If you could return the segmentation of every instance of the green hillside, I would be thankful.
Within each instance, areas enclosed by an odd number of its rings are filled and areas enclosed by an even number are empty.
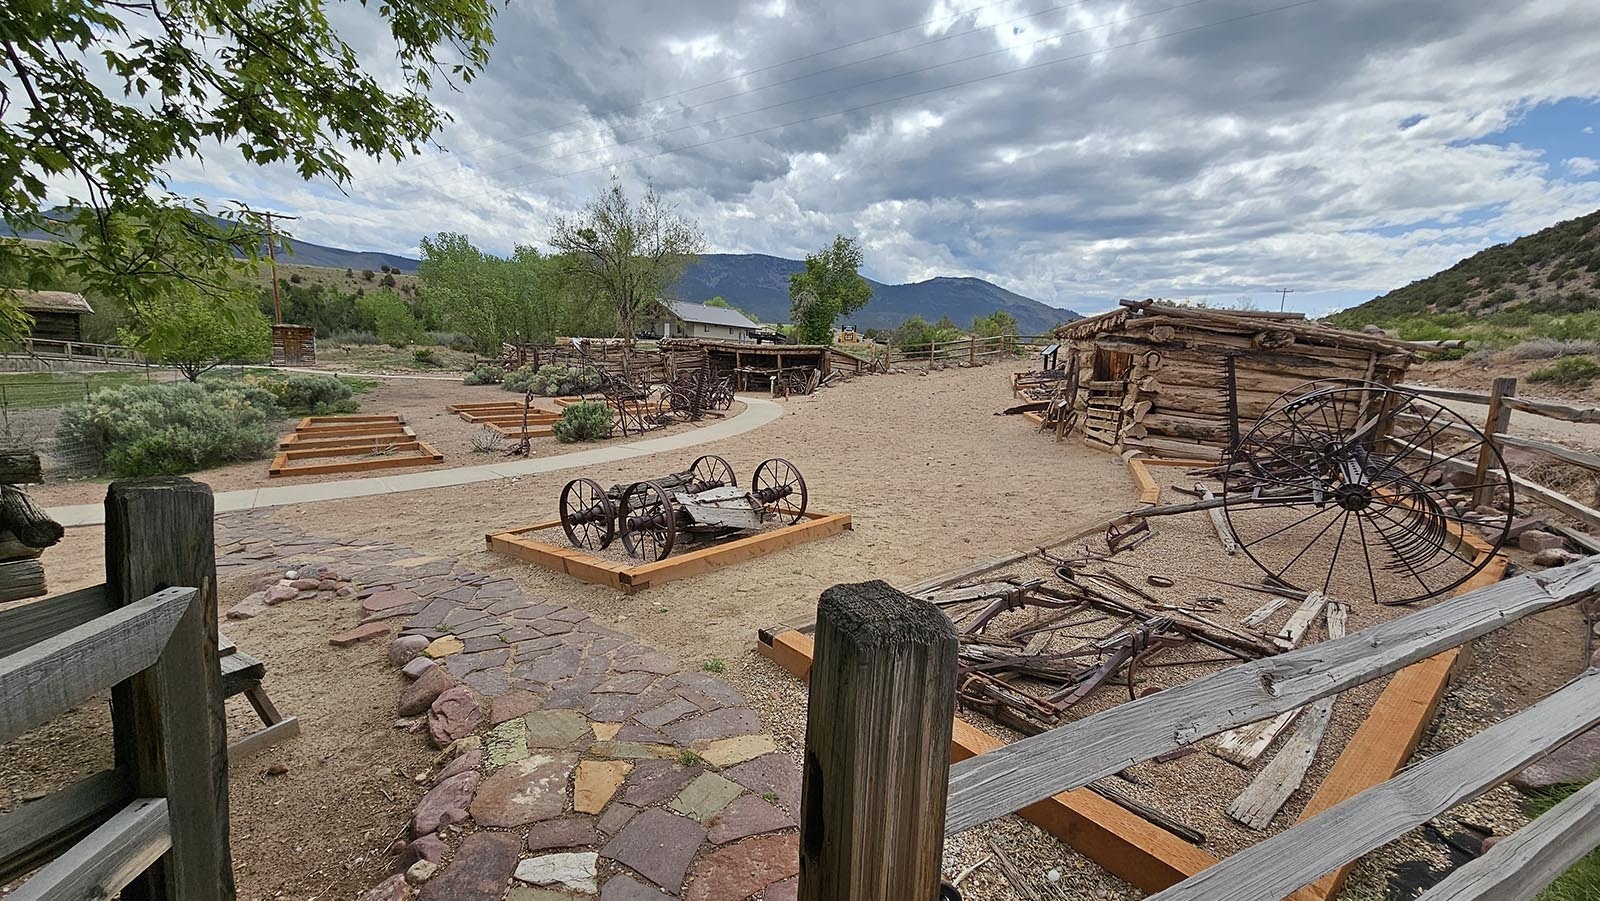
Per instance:
[[[1584,338],[1600,334],[1600,215],[1600,211],[1559,224],[1507,244],[1492,246],[1433,276],[1412,283],[1360,305],[1326,317],[1333,324],[1353,328],[1371,324],[1397,329],[1408,339],[1467,337],[1494,344],[1525,337]]]

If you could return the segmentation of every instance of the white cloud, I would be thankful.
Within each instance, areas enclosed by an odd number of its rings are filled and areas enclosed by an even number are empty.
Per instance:
[[[348,193],[301,182],[288,169],[257,170],[226,154],[174,166],[174,174],[202,195],[246,199],[300,215],[297,234],[319,243],[413,253],[422,234],[459,230],[496,252],[544,240],[551,217],[577,208],[616,171],[633,190],[649,181],[702,224],[715,250],[798,256],[843,231],[861,236],[871,276],[894,282],[936,275],[976,275],[1045,301],[1091,308],[1117,296],[1236,296],[1295,286],[1289,302],[1327,307],[1327,297],[1379,293],[1436,271],[1481,248],[1600,207],[1596,160],[1578,156],[1552,167],[1539,148],[1482,142],[1535,106],[1567,98],[1600,99],[1591,73],[1600,69],[1600,5],[1586,0],[1500,0],[1464,6],[1451,0],[1342,0],[1256,16],[1272,6],[1249,0],[1092,0],[1017,22],[1037,6],[999,2],[957,18],[966,0],[909,0],[799,7],[778,2],[616,0],[607,4],[512,4],[502,11],[490,69],[462,93],[440,93],[456,122],[440,137],[454,151],[396,165],[359,159]],[[919,48],[931,36],[973,32]]]

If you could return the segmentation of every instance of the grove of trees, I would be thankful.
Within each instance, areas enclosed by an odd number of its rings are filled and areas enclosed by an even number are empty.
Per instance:
[[[467,335],[481,353],[496,352],[502,343],[548,343],[559,335],[615,335],[618,315],[612,304],[562,256],[543,255],[535,247],[518,245],[510,258],[497,257],[474,246],[465,234],[443,233],[421,241],[423,259],[420,268],[419,307],[426,322]]]
[[[862,251],[854,238],[838,234],[831,245],[806,257],[804,270],[792,275],[790,281],[791,319],[795,341],[802,344],[832,344],[834,321],[864,307],[872,296],[871,285],[858,274],[863,258]]]

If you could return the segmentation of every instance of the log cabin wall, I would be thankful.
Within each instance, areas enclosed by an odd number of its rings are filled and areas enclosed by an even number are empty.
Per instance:
[[[1390,385],[1400,382],[1416,354],[1402,341],[1324,326],[1294,314],[1270,314],[1167,307],[1148,301],[1124,302],[1120,309],[1066,326],[1056,332],[1078,359],[1080,389],[1074,398],[1077,426],[1088,442],[1117,450],[1138,449],[1157,455],[1204,453],[1210,457],[1230,444],[1227,360],[1234,360],[1240,435],[1245,434],[1278,397],[1319,379],[1362,379]],[[1115,420],[1115,437],[1105,433],[1104,397],[1120,393],[1122,415]]]

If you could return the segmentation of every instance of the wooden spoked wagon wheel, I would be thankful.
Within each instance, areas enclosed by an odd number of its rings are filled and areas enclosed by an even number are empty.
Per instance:
[[[652,563],[669,555],[675,541],[677,512],[670,496],[658,483],[648,481],[631,484],[621,495],[618,512],[618,521],[622,540],[629,555]]]
[[[1465,539],[1480,532],[1483,524],[1467,516],[1472,501],[1461,499],[1482,485],[1511,492],[1510,474],[1496,446],[1456,412],[1409,392],[1359,382],[1325,387],[1273,406],[1241,440],[1224,475],[1224,512],[1242,550],[1276,581],[1294,588],[1332,592],[1351,601],[1365,596],[1380,604],[1410,604],[1443,594],[1462,584],[1487,565],[1493,553],[1479,553]],[[1509,529],[1509,517],[1501,517],[1486,543],[1497,550]],[[1481,459],[1487,464],[1484,482],[1462,475],[1476,470]]]
[[[791,525],[798,522],[803,516],[807,506],[808,494],[805,481],[798,468],[788,461],[780,458],[772,458],[761,463],[757,468],[752,479],[751,495],[762,504],[775,519]]]
[[[737,487],[737,482],[735,473],[731,465],[724,458],[714,455],[703,455],[692,462],[689,471],[693,477],[689,490],[692,494],[718,487]]]
[[[616,507],[603,488],[592,479],[580,478],[567,483],[560,497],[560,517],[563,530],[574,546],[597,550],[607,548],[615,538]]]

